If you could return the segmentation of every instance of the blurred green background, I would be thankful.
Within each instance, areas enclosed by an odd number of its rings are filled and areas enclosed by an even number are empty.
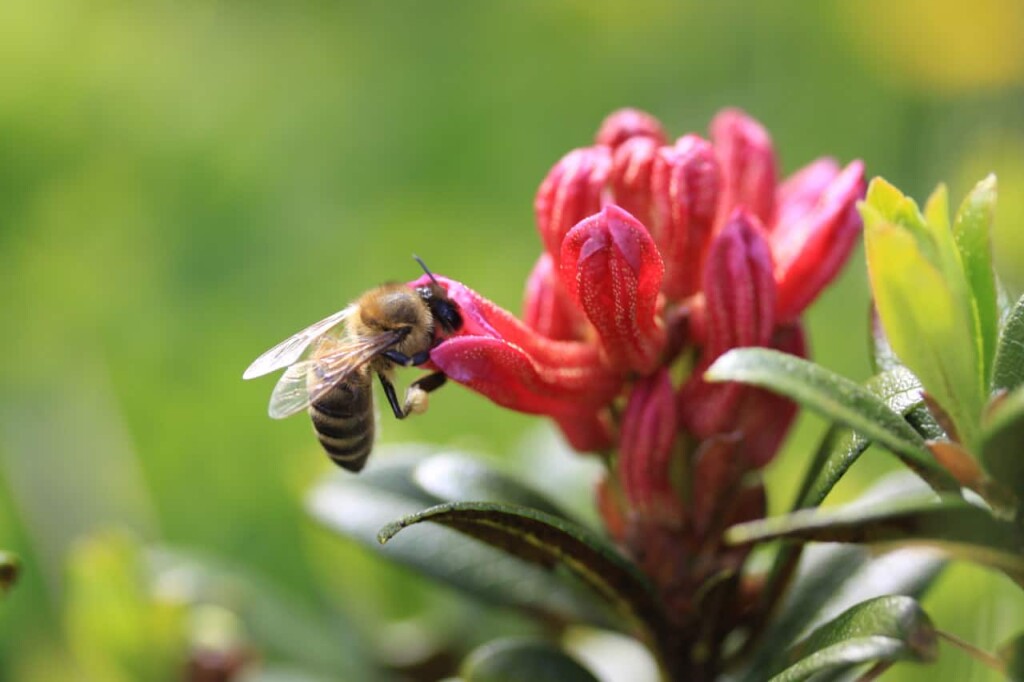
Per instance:
[[[588,144],[602,117],[618,106],[638,106],[660,117],[672,135],[704,131],[719,107],[742,106],[770,128],[786,174],[821,155],[857,159],[919,199],[943,179],[957,198],[990,170],[1001,179],[996,248],[1002,275],[1015,293],[1024,285],[1024,6],[1019,0],[867,0],[843,2],[559,2],[427,3],[6,0],[0,5],[0,375],[0,547],[17,551],[26,563],[22,581],[0,607],[0,679],[21,682],[107,680],[89,660],[96,648],[79,621],[91,602],[71,588],[91,566],[82,539],[110,526],[126,529],[136,538],[213,556],[274,586],[285,601],[332,623],[344,661],[321,666],[326,679],[364,679],[361,665],[413,617],[444,623],[440,637],[479,617],[473,607],[419,582],[316,528],[305,516],[302,497],[309,484],[330,467],[301,418],[275,423],[264,416],[272,380],[242,383],[241,371],[258,353],[382,280],[416,278],[415,251],[436,271],[461,280],[515,311],[540,244],[532,225],[532,193],[552,163],[571,148]],[[383,442],[421,441],[510,458],[538,439],[539,420],[504,412],[457,386],[436,394],[430,415],[402,423],[383,421]],[[959,566],[948,572],[926,603],[941,626],[990,648],[1022,624],[1022,598],[990,572]],[[808,315],[817,360],[855,379],[867,377],[865,268],[859,251],[840,281]],[[822,424],[804,416],[786,450],[769,471],[774,508],[786,505]],[[960,654],[943,646],[939,669],[895,668],[886,680],[991,680]],[[893,465],[877,451],[856,467],[836,500],[846,500]],[[268,652],[264,660],[292,666],[286,653]]]

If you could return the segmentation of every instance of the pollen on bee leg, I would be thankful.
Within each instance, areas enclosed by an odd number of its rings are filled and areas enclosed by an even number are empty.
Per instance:
[[[429,399],[428,392],[417,386],[410,386],[406,392],[404,410],[406,414],[421,414],[427,410]]]

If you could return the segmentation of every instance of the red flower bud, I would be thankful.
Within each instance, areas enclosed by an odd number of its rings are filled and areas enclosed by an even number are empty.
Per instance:
[[[862,223],[855,204],[864,194],[863,163],[856,161],[849,164],[841,173],[833,174],[827,162],[819,162],[798,173],[780,189],[779,221],[772,232],[771,241],[775,264],[775,278],[778,284],[777,317],[784,321],[795,319],[836,276],[858,240]]]
[[[775,193],[777,178],[776,158],[770,137],[766,131],[757,121],[738,109],[725,109],[716,116],[711,125],[711,136],[722,167],[724,182],[720,213],[723,218],[731,214],[735,207],[744,207],[758,217],[764,225],[773,225]]]
[[[602,123],[596,137],[597,144],[616,148],[627,140],[637,137],[648,137],[658,144],[664,144],[667,139],[661,123],[652,115],[640,110],[631,108],[625,108],[616,111],[609,115]]]
[[[709,437],[701,443],[694,456],[692,492],[692,512],[694,529],[698,537],[704,537],[706,533],[723,508],[727,507],[742,474],[737,455],[740,439],[736,433]]]
[[[682,506],[670,480],[670,468],[678,434],[678,422],[674,391],[667,370],[662,368],[655,374],[637,381],[633,388],[623,416],[620,436],[619,477],[630,506],[643,516],[672,524],[682,523]]]
[[[460,283],[436,275],[438,282],[460,309],[464,324],[456,335],[445,340],[431,351],[431,362],[453,379],[485,395],[500,405],[522,412],[560,416],[578,416],[592,413],[603,407],[620,392],[622,384],[621,375],[604,364],[599,348],[591,343],[552,340],[544,337],[528,327],[511,314]],[[425,275],[409,286],[422,286],[430,281]]]
[[[744,390],[742,385],[733,383],[707,384],[701,377],[704,370],[719,356],[734,347],[763,346],[769,344],[774,326],[775,286],[772,274],[772,262],[767,240],[756,218],[739,208],[714,240],[709,250],[704,272],[704,303],[702,328],[705,344],[701,362],[680,393],[680,413],[687,428],[699,438],[706,438],[726,431],[735,418],[735,410]]]
[[[611,154],[608,147],[598,146],[577,149],[564,156],[552,169],[539,187],[534,204],[538,228],[546,249],[554,258],[558,259],[563,239],[568,231],[582,219],[597,212],[601,205],[602,194],[606,186],[611,168]]]
[[[658,215],[651,230],[665,264],[666,272],[663,290],[670,299],[681,299],[696,293],[700,287],[703,262],[715,223],[719,199],[720,169],[713,149],[709,143],[695,135],[688,135],[679,139],[674,146],[660,148],[651,176],[651,190]]]
[[[747,386],[737,412],[736,430],[742,434],[743,443],[742,452],[747,466],[757,469],[764,467],[773,459],[781,446],[797,413],[797,404],[770,391]],[[772,340],[771,347],[803,358],[807,357],[806,340],[802,326],[797,323],[777,329]]]
[[[587,324],[586,320],[566,293],[559,278],[557,269],[550,254],[544,252],[539,258],[527,281],[524,305],[523,320],[527,325],[545,337],[555,340],[580,340]]]
[[[652,204],[652,171],[659,147],[658,142],[650,137],[640,136],[631,138],[615,148],[610,181],[614,203],[633,215],[649,228],[654,224],[654,212]]]
[[[569,295],[579,306],[595,328],[610,364],[622,370],[631,370],[643,374],[650,373],[656,366],[665,343],[666,334],[659,315],[658,305],[664,267],[656,246],[645,228],[632,215],[611,204],[597,214],[581,222],[567,234],[561,250],[560,272],[563,284]]]

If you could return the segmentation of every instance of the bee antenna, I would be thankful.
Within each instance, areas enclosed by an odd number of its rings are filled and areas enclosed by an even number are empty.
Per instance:
[[[434,284],[440,286],[433,274],[429,269],[423,260],[417,255],[413,253],[413,258],[418,263]]]

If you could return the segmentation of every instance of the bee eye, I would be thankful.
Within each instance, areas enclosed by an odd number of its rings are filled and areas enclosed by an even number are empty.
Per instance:
[[[462,317],[456,305],[449,301],[438,301],[435,310],[435,315],[445,330],[451,332],[459,330],[462,326],[463,322]]]

